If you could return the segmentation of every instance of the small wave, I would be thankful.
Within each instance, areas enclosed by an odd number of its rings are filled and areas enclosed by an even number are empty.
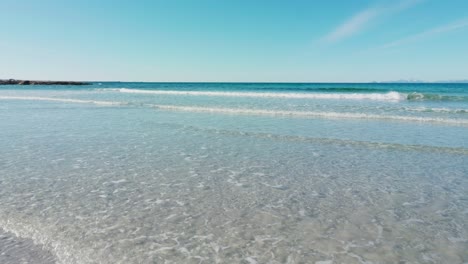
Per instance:
[[[206,107],[169,105],[147,104],[139,104],[139,106],[171,111],[195,112],[214,113],[244,115],[257,115],[280,116],[287,116],[307,118],[318,118],[341,119],[364,119],[387,120],[414,122],[420,122],[437,123],[457,125],[468,125],[468,119],[453,119],[433,117],[404,116],[400,115],[385,115],[360,113],[338,112],[303,111],[270,110],[264,109],[228,108]],[[105,101],[85,100],[60,98],[40,97],[27,97],[5,96],[0,96],[0,100],[22,100],[45,101],[57,102],[76,103],[94,104],[106,106],[124,105],[129,106],[134,104],[126,102]]]
[[[397,92],[379,93],[288,93],[254,92],[232,92],[210,91],[186,91],[164,90],[146,90],[122,88],[115,89],[114,87],[110,89],[99,89],[102,91],[115,91],[123,93],[142,94],[167,95],[177,95],[200,96],[236,97],[272,98],[308,99],[336,99],[359,100],[395,101],[406,100],[406,95]]]
[[[404,116],[394,115],[380,115],[376,114],[354,113],[329,112],[299,111],[263,110],[265,109],[247,109],[225,108],[201,107],[184,106],[164,105],[147,105],[154,108],[164,110],[177,111],[194,112],[217,113],[235,114],[254,115],[287,116],[292,116],[310,118],[319,118],[342,119],[364,119],[387,120],[414,122],[420,122],[437,123],[457,125],[468,125],[468,119],[453,119],[430,117]]]
[[[220,134],[234,136],[251,137],[286,141],[310,143],[335,144],[342,145],[351,145],[372,148],[406,150],[411,151],[432,152],[430,153],[438,152],[442,152],[455,154],[468,155],[468,149],[460,147],[448,147],[425,145],[419,145],[392,143],[365,141],[331,138],[309,137],[305,136],[287,135],[245,131],[209,128],[190,125],[185,125],[174,123],[157,123],[170,128],[181,129],[189,131],[196,131],[206,133]]]
[[[468,109],[461,109],[441,108],[436,108],[422,107],[414,108],[408,107],[404,107],[406,108],[402,108],[406,111],[417,112],[440,113],[449,114],[466,114],[468,113]]]
[[[454,101],[452,102],[461,101],[468,101],[468,97],[466,96],[457,96],[447,95],[433,94],[427,93],[429,94],[414,92],[406,95],[407,100],[412,101]]]
[[[16,100],[37,101],[48,101],[55,102],[76,103],[94,104],[98,105],[107,106],[126,105],[127,103],[120,102],[104,101],[87,100],[73,99],[60,98],[48,97],[35,97],[27,96],[23,97],[13,96],[0,96],[0,100]]]

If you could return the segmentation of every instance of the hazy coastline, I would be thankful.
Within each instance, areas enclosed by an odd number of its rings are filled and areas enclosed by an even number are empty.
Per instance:
[[[0,85],[88,85],[92,84],[88,82],[72,81],[61,81],[41,80],[27,80],[7,79],[0,79]]]

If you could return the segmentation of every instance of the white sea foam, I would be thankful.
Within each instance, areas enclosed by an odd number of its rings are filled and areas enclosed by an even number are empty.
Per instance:
[[[468,119],[456,119],[433,117],[405,116],[403,115],[386,115],[362,113],[340,112],[305,111],[270,110],[264,109],[234,108],[203,107],[191,106],[164,105],[154,104],[143,104],[140,106],[170,111],[197,112],[242,115],[257,115],[280,116],[288,116],[308,118],[350,119],[365,119],[386,120],[390,120],[412,122],[423,122],[438,123],[460,125],[468,125]],[[106,106],[123,105],[131,105],[127,102],[105,101],[85,100],[48,97],[36,97],[0,96],[0,100],[25,100],[76,103],[94,104]]]
[[[42,101],[61,102],[68,103],[93,104],[107,106],[124,105],[127,104],[122,102],[104,101],[89,100],[73,99],[64,98],[46,97],[42,97],[22,96],[23,97],[17,96],[0,96],[0,100],[16,100],[37,101]]]
[[[468,119],[453,119],[430,117],[407,116],[393,115],[385,115],[361,113],[324,112],[318,111],[293,111],[273,110],[257,109],[227,108],[205,107],[180,106],[168,105],[147,105],[158,109],[174,111],[199,112],[235,114],[256,115],[285,116],[295,116],[300,117],[321,118],[346,119],[366,119],[389,120],[413,122],[423,122],[438,123],[462,125],[468,125]]]
[[[379,93],[292,93],[276,92],[278,93],[270,92],[232,92],[210,91],[186,91],[164,90],[148,90],[134,89],[120,88],[116,89],[101,89],[101,91],[115,91],[123,93],[142,94],[167,95],[176,95],[199,96],[235,97],[273,98],[303,99],[330,99],[365,100],[394,101],[406,100],[406,94],[402,94],[397,92]]]
[[[407,111],[420,112],[430,112],[439,113],[458,114],[463,114],[468,113],[468,109],[462,109],[444,108],[439,108],[421,107],[415,108],[405,107],[407,108],[402,108]]]

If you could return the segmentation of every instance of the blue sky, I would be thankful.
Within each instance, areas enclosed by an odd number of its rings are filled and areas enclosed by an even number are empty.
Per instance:
[[[0,0],[0,78],[37,79],[146,81],[235,81],[296,82],[358,82],[415,79],[430,81],[441,80],[468,79],[468,0],[396,0],[390,1],[362,0],[338,1],[290,0],[234,0],[230,1],[204,0],[131,1],[109,0],[92,1],[88,0]]]

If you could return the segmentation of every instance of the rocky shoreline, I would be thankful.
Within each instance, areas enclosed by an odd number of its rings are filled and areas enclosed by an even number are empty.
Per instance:
[[[89,85],[92,83],[85,82],[65,81],[48,81],[28,80],[18,80],[14,79],[2,80],[0,78],[0,85]]]

